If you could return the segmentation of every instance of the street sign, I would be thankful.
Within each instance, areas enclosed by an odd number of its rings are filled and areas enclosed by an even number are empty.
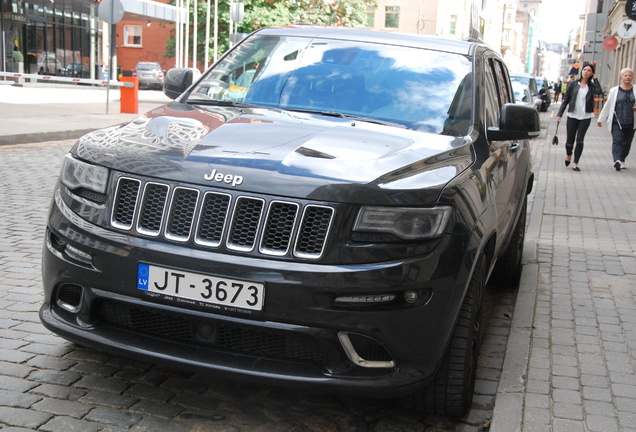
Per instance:
[[[244,13],[244,3],[242,2],[232,2],[234,3],[230,3],[230,19],[235,22],[239,22],[243,21]]]
[[[618,41],[616,37],[612,36],[608,36],[603,42],[603,46],[605,50],[610,51],[616,49],[618,45]]]
[[[628,17],[633,20],[636,20],[636,0],[627,0],[625,6],[625,12]]]
[[[98,17],[102,20],[109,24],[115,24],[119,22],[123,18],[124,14],[124,8],[121,0],[102,0],[98,7]]]
[[[623,39],[629,39],[633,38],[636,34],[636,21],[629,20],[625,20],[618,25],[617,30],[617,35]]]

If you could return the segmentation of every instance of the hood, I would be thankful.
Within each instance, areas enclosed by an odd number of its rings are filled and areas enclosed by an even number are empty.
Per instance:
[[[430,204],[435,201],[444,186],[472,163],[472,154],[468,139],[420,132],[397,127],[323,116],[263,108],[197,107],[174,102],[149,112],[129,123],[97,131],[80,138],[73,151],[79,158],[123,172],[183,183],[250,192],[337,202],[400,204]]]

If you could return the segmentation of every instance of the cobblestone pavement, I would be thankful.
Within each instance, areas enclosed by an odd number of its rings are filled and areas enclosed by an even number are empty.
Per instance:
[[[393,401],[349,399],[331,395],[314,395],[285,389],[225,381],[216,377],[204,376],[115,356],[74,345],[50,333],[39,323],[38,312],[42,299],[40,260],[43,236],[50,197],[63,157],[74,140],[0,147],[1,170],[0,209],[0,429],[7,432],[28,430],[68,432],[77,431],[155,431],[282,432],[321,431],[347,432],[476,431],[485,429],[492,414],[508,336],[515,298],[514,291],[501,291],[489,294],[491,315],[481,356],[473,408],[466,418],[455,420],[421,415],[402,409]]]
[[[539,281],[525,399],[524,431],[545,431],[547,426],[556,431],[636,431],[636,168],[634,152],[627,162],[629,168],[616,173],[610,153],[611,141],[607,128],[598,128],[593,120],[586,138],[585,149],[580,161],[581,173],[564,168],[564,147],[550,149],[549,163],[543,165],[552,173],[545,176],[545,200],[537,251]]]

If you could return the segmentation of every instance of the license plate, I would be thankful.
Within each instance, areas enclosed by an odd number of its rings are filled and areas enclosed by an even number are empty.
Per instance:
[[[158,293],[169,296],[222,306],[254,310],[262,310],[265,290],[264,284],[200,274],[145,264],[138,263],[138,272],[137,289]]]

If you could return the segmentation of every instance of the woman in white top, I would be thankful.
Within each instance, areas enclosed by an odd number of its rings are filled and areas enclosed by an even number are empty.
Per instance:
[[[567,106],[568,108],[566,128],[567,133],[566,144],[566,152],[565,167],[569,166],[572,159],[572,155],[574,155],[573,166],[573,171],[580,171],[578,164],[583,151],[584,143],[584,138],[594,116],[594,95],[603,93],[598,83],[594,78],[594,66],[591,64],[585,64],[581,71],[581,77],[577,80],[573,80],[569,83],[557,116],[557,122],[560,122]],[[576,148],[573,147],[576,140]]]
[[[612,136],[612,154],[614,162],[614,168],[618,171],[624,168],[625,160],[629,153],[635,132],[636,124],[636,89],[633,85],[633,70],[629,68],[623,68],[620,73],[621,84],[610,89],[608,98],[598,119],[598,126],[601,127],[606,120]]]

